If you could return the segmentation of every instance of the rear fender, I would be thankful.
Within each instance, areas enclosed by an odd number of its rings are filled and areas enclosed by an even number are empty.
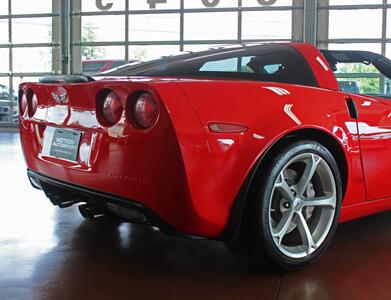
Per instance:
[[[353,175],[348,177],[344,205],[348,205],[365,201],[365,192],[362,184],[363,180],[359,145],[356,128],[356,121],[350,118],[343,93],[321,89],[284,84],[252,82],[218,81],[203,81],[201,82],[183,82],[179,84],[191,101],[201,121],[210,149],[217,181],[217,188],[216,199],[209,201],[219,203],[227,223],[236,199],[244,194],[241,188],[251,181],[251,175],[267,152],[276,143],[293,132],[306,129],[318,130],[324,132],[335,139],[343,150],[347,163],[347,173]],[[242,124],[249,128],[248,132],[236,133],[215,133],[208,130],[208,122],[216,122]]]
[[[194,212],[194,221],[201,230],[209,237],[217,236],[225,225],[226,217],[224,213],[225,209],[224,205],[219,201],[217,183],[209,146],[204,129],[198,116],[193,106],[181,89],[171,83],[160,83],[153,86],[164,101],[175,131],[181,151],[191,202]]]

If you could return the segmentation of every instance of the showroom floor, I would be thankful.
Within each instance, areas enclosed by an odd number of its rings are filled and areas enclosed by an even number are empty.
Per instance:
[[[116,225],[104,220],[95,222],[83,220],[79,215],[76,207],[61,210],[52,206],[42,192],[32,188],[27,180],[18,133],[0,133],[0,299],[222,299],[391,299],[391,211],[341,225],[334,242],[324,257],[315,265],[307,270],[286,274],[280,274],[256,268],[232,255],[219,242],[188,240],[167,237],[151,228],[126,224]]]

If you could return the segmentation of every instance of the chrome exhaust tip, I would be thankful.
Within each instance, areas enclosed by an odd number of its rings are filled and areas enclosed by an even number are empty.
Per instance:
[[[97,206],[94,206],[86,204],[83,204],[78,206],[79,211],[82,216],[86,219],[93,220],[95,220],[104,216],[105,215],[104,210]]]

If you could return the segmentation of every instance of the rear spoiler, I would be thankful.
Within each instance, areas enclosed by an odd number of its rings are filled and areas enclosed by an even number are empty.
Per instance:
[[[84,75],[50,75],[48,76],[44,76],[39,79],[39,83],[82,83],[91,82],[95,81],[92,77]]]

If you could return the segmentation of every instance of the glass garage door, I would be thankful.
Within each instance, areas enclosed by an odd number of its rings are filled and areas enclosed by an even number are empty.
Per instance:
[[[72,50],[75,56],[73,71],[83,71],[88,74],[101,70],[107,69],[113,63],[119,64],[133,60],[144,61],[149,60],[181,51],[197,51],[228,44],[247,43],[257,41],[292,41],[293,11],[303,11],[303,2],[295,0],[196,0],[189,1],[179,0],[103,0],[83,0],[72,8],[75,35],[73,39]],[[81,32],[77,31],[81,23]],[[82,70],[77,69],[81,64]],[[80,57],[81,61],[75,61]]]
[[[182,51],[197,51],[228,44],[276,41],[300,41],[307,40],[317,43],[321,48],[340,49],[359,49],[375,51],[391,58],[391,0],[188,0],[41,0],[37,1],[25,0],[0,0],[0,127],[15,125],[17,120],[17,88],[20,81],[35,80],[46,74],[77,73],[93,74],[134,60],[144,61]],[[380,76],[354,69],[347,69],[348,76],[341,81],[355,81],[360,88],[370,92],[374,90],[391,95],[391,83]],[[315,40],[306,37],[312,31]],[[308,24],[314,14],[318,17]],[[362,22],[363,18],[370,21]]]
[[[128,62],[149,60],[181,51],[196,51],[229,44],[246,43],[265,41],[303,41],[303,24],[304,0],[132,0],[0,0],[0,127],[16,125],[17,119],[17,88],[21,81],[34,81],[46,74],[77,73],[93,74]]]
[[[52,0],[29,1],[25,0],[0,0],[0,126],[16,124],[18,118],[17,103],[17,88],[20,82],[28,80],[34,80],[43,75],[52,74],[56,69],[53,57],[58,51],[59,43],[53,28],[56,23],[58,23],[59,14],[54,12],[57,8],[52,4]]]
[[[325,43],[330,50],[363,50],[375,52],[386,56],[391,59],[391,0],[329,0],[329,4],[319,8],[319,10],[327,10],[329,16],[328,37]],[[341,72],[337,74],[337,78],[340,84],[341,88],[347,87],[347,92],[352,85],[358,92],[366,94],[381,94],[391,96],[391,81],[379,73],[367,66],[360,64],[349,64],[341,67]]]

